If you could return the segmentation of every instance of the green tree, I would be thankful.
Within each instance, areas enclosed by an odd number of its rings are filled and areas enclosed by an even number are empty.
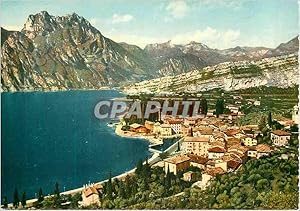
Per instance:
[[[26,193],[24,192],[23,191],[21,203],[23,207],[23,209],[26,205]]]
[[[143,161],[140,159],[137,164],[136,170],[135,171],[138,176],[142,171],[143,167]]]
[[[208,110],[208,107],[206,98],[202,97],[204,98],[201,98],[200,105],[201,110],[201,114],[202,114],[206,115]]]
[[[266,121],[265,116],[262,116],[261,118],[258,127],[259,125],[259,130],[262,131],[264,127],[265,129],[266,125]]]
[[[216,114],[218,118],[220,114],[223,114],[224,110],[224,99],[218,99],[216,103]]]
[[[40,188],[38,194],[38,202],[42,202],[44,200],[44,196],[43,193],[42,188]]]
[[[169,166],[168,166],[166,175],[165,179],[165,183],[166,191],[168,192],[171,186],[171,174],[169,168]]]
[[[268,117],[268,123],[269,127],[272,127],[272,116],[271,112],[269,112]]]
[[[20,203],[19,196],[17,188],[15,188],[13,200],[13,205],[16,209],[19,205],[19,201]]]
[[[108,183],[107,181],[106,188],[106,194],[108,198],[108,199],[112,199],[113,192],[112,187],[112,175],[110,170],[109,176]]]
[[[5,195],[3,198],[2,205],[3,203],[3,208],[8,208],[8,203],[7,198]]]
[[[59,197],[60,194],[59,189],[59,184],[57,182],[55,183],[54,194],[55,196]]]

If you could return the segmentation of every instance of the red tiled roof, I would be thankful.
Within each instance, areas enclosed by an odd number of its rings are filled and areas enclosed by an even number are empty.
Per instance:
[[[214,146],[216,147],[212,147],[208,149],[208,152],[221,153],[223,153],[227,151],[222,147]]]
[[[237,134],[238,132],[239,134],[239,130],[234,129],[230,129],[226,131],[225,130],[225,134],[228,136],[233,136]]]
[[[166,121],[170,124],[180,124],[184,121],[181,119],[171,119]]]
[[[209,142],[209,138],[205,137],[185,137],[184,140],[184,142]]]
[[[190,160],[190,158],[188,156],[184,155],[176,155],[176,156],[169,158],[165,159],[164,161],[169,163],[176,164],[182,163]]]
[[[291,134],[285,131],[281,130],[275,130],[271,132],[274,134],[280,136],[290,136]]]
[[[204,165],[206,162],[207,164],[208,158],[202,157],[197,155],[191,154],[187,154],[187,155],[191,160],[189,161]]]
[[[89,197],[90,195],[97,194],[98,196],[98,192],[96,188],[94,187],[88,187],[83,190],[83,195],[84,193],[85,197]]]
[[[257,153],[258,152],[268,153],[271,152],[271,147],[268,145],[264,144],[260,144],[256,146]]]
[[[207,168],[206,172],[208,172],[206,173],[212,176],[215,176],[219,174],[223,174],[226,172],[220,167],[216,167],[212,168]]]
[[[236,169],[241,165],[241,163],[233,160],[231,160],[227,162],[227,165],[229,168]]]

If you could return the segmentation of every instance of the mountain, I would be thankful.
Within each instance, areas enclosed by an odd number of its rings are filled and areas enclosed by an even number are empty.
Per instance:
[[[139,55],[130,52],[121,45],[105,37],[85,19],[74,13],[70,15],[62,16],[56,16],[49,15],[45,10],[37,14],[29,16],[21,32],[12,32],[2,46],[2,62],[1,60],[2,73],[1,77],[2,83],[2,88],[4,91],[27,90],[49,90],[72,89],[96,89],[105,86],[115,86],[152,77],[153,68]],[[4,34],[7,32],[3,30]]]
[[[271,48],[261,47],[242,47],[238,46],[234,48],[224,49],[226,50],[220,50],[219,53],[230,59],[232,61],[251,60],[254,60],[263,58],[265,55],[270,49]]]
[[[297,52],[298,52],[299,48],[299,43],[298,36],[296,36],[296,37],[289,41],[285,43],[281,43],[279,46],[274,49],[270,49],[265,55],[267,57],[283,55],[290,54]]]
[[[202,43],[193,42],[183,45],[174,45],[169,41],[164,43],[150,44],[143,49],[135,45],[124,43],[117,43],[103,35],[84,18],[75,13],[64,16],[51,16],[46,10],[34,15],[30,14],[21,31],[7,31],[1,27],[1,67],[2,71],[1,78],[2,85],[1,90],[6,91],[31,90],[56,90],[79,89],[97,89],[105,87],[118,87],[141,81],[164,76],[173,76],[183,73],[200,70],[205,67],[221,63],[245,60],[258,60],[262,58],[293,53],[297,52],[299,47],[297,38],[280,45],[275,50],[263,47],[237,47],[223,50],[213,49]]]
[[[171,40],[167,42],[158,44],[148,44],[144,49],[148,57],[152,59],[154,64],[155,69],[159,72],[160,75],[175,75],[181,73],[186,72],[204,67],[208,65],[202,58],[187,52],[187,53],[182,50],[179,45],[175,45],[171,44]]]
[[[9,35],[15,31],[9,31],[1,27],[1,46],[2,46],[4,42],[8,39]]]
[[[222,89],[227,91],[244,89],[262,86],[286,88],[298,84],[298,77],[294,77],[298,74],[298,56],[294,54],[267,58],[254,61],[238,61],[221,63],[213,66],[209,66],[202,69],[180,74],[175,76],[167,76],[145,81],[130,85],[125,87],[124,91],[129,94],[148,93],[154,93],[158,94],[163,93],[168,93],[172,94],[175,93],[190,92],[192,93],[206,91],[214,89]]]

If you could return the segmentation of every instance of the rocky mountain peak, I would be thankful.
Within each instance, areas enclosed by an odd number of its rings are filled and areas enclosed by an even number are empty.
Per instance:
[[[31,14],[26,21],[22,30],[25,34],[25,35],[31,39],[35,38],[37,34],[41,34],[44,35],[51,32],[55,30],[58,26],[55,20],[55,17],[48,14],[48,12],[44,11],[41,12],[34,15]]]
[[[31,39],[34,39],[37,35],[41,35],[44,36],[58,29],[63,29],[75,27],[80,28],[81,30],[86,32],[89,31],[93,33],[100,33],[99,31],[92,26],[89,22],[89,21],[75,13],[70,14],[65,16],[54,16],[50,15],[47,11],[42,11],[34,15],[30,14],[28,18],[23,27],[22,31],[25,35]]]
[[[205,50],[209,50],[210,48],[206,45],[205,44],[194,41],[191,41],[191,42],[185,45],[184,44],[184,49],[187,50],[194,50],[198,51]]]
[[[149,44],[145,46],[145,50],[148,51],[162,50],[164,49],[173,48],[174,46],[171,42],[171,40],[168,41],[163,43],[159,43]]]

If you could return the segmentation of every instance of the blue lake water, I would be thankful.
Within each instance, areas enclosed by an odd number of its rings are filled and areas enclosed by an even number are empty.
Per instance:
[[[68,91],[64,92],[43,92],[21,93],[3,93],[1,100],[2,111],[1,118],[1,171],[1,196],[7,196],[11,202],[15,187],[17,187],[20,195],[24,190],[29,199],[34,197],[40,187],[44,190],[44,194],[53,193],[55,183],[58,182],[61,191],[80,187],[84,184],[107,179],[110,171],[113,175],[117,175],[133,168],[140,159],[145,159],[149,154],[147,141],[139,139],[131,139],[118,137],[114,133],[114,129],[106,126],[108,120],[100,120],[94,117],[94,106],[101,100],[122,96],[118,91]]]

